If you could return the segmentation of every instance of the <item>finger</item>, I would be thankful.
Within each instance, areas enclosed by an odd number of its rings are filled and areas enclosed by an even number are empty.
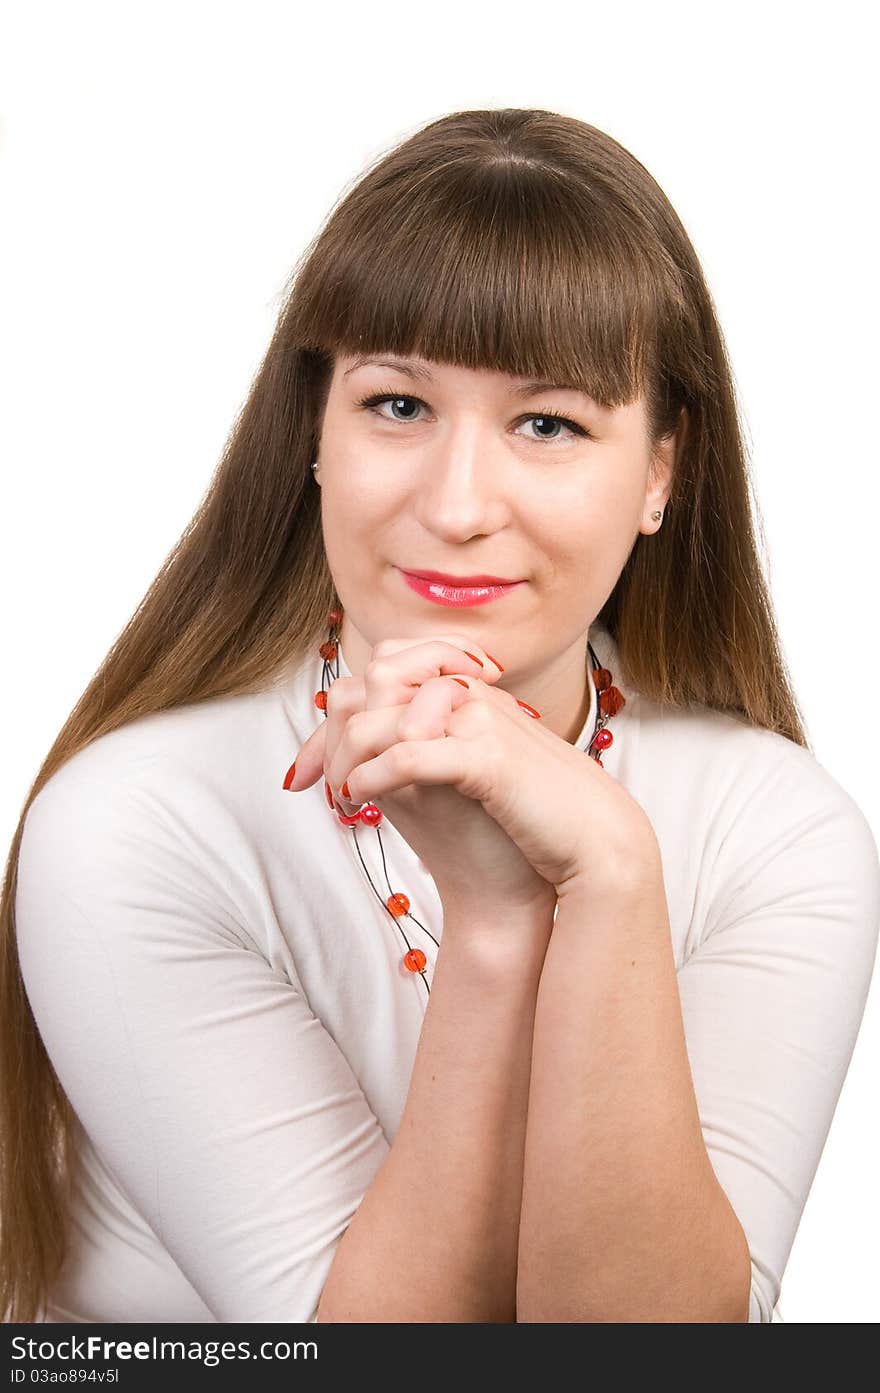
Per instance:
[[[349,718],[339,743],[325,767],[324,776],[333,796],[341,803],[351,802],[356,808],[363,805],[344,792],[348,774],[356,766],[372,759],[399,741],[437,739],[445,736],[447,723],[453,711],[468,700],[468,692],[458,679],[444,677],[428,680],[415,694],[410,702],[403,706],[369,709],[356,713]]]
[[[416,691],[436,677],[461,673],[482,677],[488,672],[493,682],[501,675],[499,666],[481,655],[480,646],[466,639],[467,649],[443,639],[420,641],[390,639],[381,641],[373,648],[371,660],[362,676],[336,679],[328,692],[325,710],[326,739],[320,760],[317,750],[312,749],[300,754],[292,781],[285,785],[296,792],[309,787],[332,762],[350,718],[358,711],[410,705]]]
[[[397,743],[419,743],[451,737],[455,714],[463,705],[485,703],[496,706],[511,719],[520,722],[534,708],[523,709],[523,704],[510,693],[490,688],[481,681],[473,681],[454,675],[429,679],[406,706],[366,710],[356,713],[349,719],[337,750],[325,768],[325,780],[332,796],[347,814],[355,812],[374,795],[352,792],[350,774],[358,770],[358,784],[362,765],[373,763]],[[471,797],[483,797],[486,773],[473,763],[468,767],[467,786],[461,790]],[[460,722],[455,736],[461,742],[463,730]],[[485,747],[484,736],[473,736],[474,740]],[[473,724],[470,729],[485,731],[487,726]],[[394,785],[389,784],[384,791],[389,792]]]
[[[283,786],[286,790],[301,791],[311,786],[320,775],[340,740],[347,721],[358,710],[406,705],[412,701],[414,692],[435,676],[474,672],[487,682],[496,682],[503,669],[482,647],[467,636],[452,634],[445,638],[423,641],[389,639],[380,641],[374,648],[371,663],[363,676],[336,678],[327,693],[324,719],[298,752],[296,760],[286,773]]]
[[[355,810],[368,801],[380,801],[382,796],[414,784],[427,786],[452,785],[466,796],[477,796],[476,790],[487,784],[488,772],[480,768],[481,742],[477,740],[465,740],[447,735],[445,739],[398,741],[370,760],[354,768],[347,779]]]
[[[367,708],[401,705],[411,701],[413,687],[420,687],[436,676],[459,674],[478,676],[488,682],[496,682],[500,676],[499,670],[481,651],[479,646],[467,640],[464,645],[439,639],[412,644],[397,640],[387,640],[377,645],[363,675]]]
[[[444,642],[478,657],[482,661],[486,670],[484,674],[485,680],[491,681],[505,670],[471,635],[459,632],[448,632],[438,635],[432,635],[430,639],[392,639],[380,640],[372,649],[372,656],[376,658],[421,644],[436,642]]]
[[[334,681],[326,693],[325,715],[316,728],[303,744],[297,754],[296,760],[285,776],[284,789],[291,791],[302,791],[312,785],[322,772],[328,755],[335,747],[349,717],[355,712],[363,709],[365,697],[362,677],[340,677]]]
[[[316,729],[307,739],[299,749],[296,759],[288,769],[283,782],[284,789],[290,791],[301,791],[311,785],[323,768],[326,737],[326,721],[322,720]]]

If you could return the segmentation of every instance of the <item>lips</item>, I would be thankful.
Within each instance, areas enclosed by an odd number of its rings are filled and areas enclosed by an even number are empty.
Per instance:
[[[451,584],[441,580],[430,579],[407,571],[399,570],[406,585],[427,600],[442,605],[457,607],[468,607],[485,604],[514,592],[522,582],[461,584],[460,580]]]
[[[487,574],[479,574],[464,576],[459,576],[423,569],[415,570],[405,569],[404,573],[426,580],[438,582],[450,586],[463,587],[485,585],[508,585],[517,583],[517,578],[508,578]]]

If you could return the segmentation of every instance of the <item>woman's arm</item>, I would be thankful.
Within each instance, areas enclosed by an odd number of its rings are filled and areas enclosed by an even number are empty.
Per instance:
[[[341,1239],[318,1307],[318,1321],[433,1322],[515,1322],[517,1251],[534,1011],[542,963],[552,928],[552,909],[480,923],[447,914],[403,1116],[391,1149]]]
[[[519,1253],[518,1320],[744,1320],[745,1252],[730,1211],[741,1224],[750,1255],[749,1321],[771,1322],[786,1264],[847,1074],[870,986],[880,928],[880,862],[871,826],[852,799],[806,751],[773,737],[765,759],[741,762],[724,750],[731,776],[716,786],[712,841],[704,848],[695,923],[699,935],[674,975],[667,904],[657,877],[653,892],[623,903],[606,890],[579,901],[562,899],[540,984],[536,1013]],[[703,1144],[723,1197],[706,1168]]]
[[[687,1055],[659,857],[641,885],[631,889],[607,883],[590,894],[562,899],[540,982],[536,1013],[526,1148],[517,1294],[517,1320],[561,1322],[748,1321],[750,1269],[748,1241],[716,1177],[704,1144]]]

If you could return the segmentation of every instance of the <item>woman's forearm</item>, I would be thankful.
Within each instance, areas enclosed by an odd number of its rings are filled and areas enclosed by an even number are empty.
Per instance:
[[[522,1197],[523,1158],[535,1005],[543,958],[552,929],[552,908],[479,926],[447,915],[403,1114],[391,1149],[339,1243],[319,1304],[318,1321],[433,1322],[515,1322],[516,1314],[517,1241]]]
[[[686,1045],[660,864],[637,891],[618,893],[612,888],[562,901],[543,969],[536,1010],[519,1253],[518,1320],[559,1322],[748,1321],[750,1257],[742,1227],[716,1178],[704,1143]]]

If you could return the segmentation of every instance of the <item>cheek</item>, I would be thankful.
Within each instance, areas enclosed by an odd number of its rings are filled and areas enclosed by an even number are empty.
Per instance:
[[[388,514],[391,510],[396,481],[386,462],[371,458],[369,451],[348,450],[334,455],[327,470],[321,471],[327,476],[324,488],[324,512],[334,517],[343,517],[354,522],[356,527],[361,517],[377,518]]]
[[[623,545],[628,552],[639,525],[646,489],[645,469],[624,454],[610,450],[602,468],[595,470],[577,491],[577,496],[566,500],[566,527],[570,518],[590,541],[597,538],[613,550]]]
[[[591,585],[597,582],[603,587],[617,578],[630,553],[638,531],[641,497],[632,481],[604,478],[587,490],[579,490],[577,496],[570,499],[562,510],[557,510],[547,524],[548,550],[575,580]]]
[[[381,538],[386,535],[387,499],[378,497],[373,490],[360,488],[356,478],[350,483],[346,475],[342,487],[333,487],[326,483],[322,488],[321,513],[324,548],[331,571],[338,577],[351,577],[374,572],[381,558]]]

